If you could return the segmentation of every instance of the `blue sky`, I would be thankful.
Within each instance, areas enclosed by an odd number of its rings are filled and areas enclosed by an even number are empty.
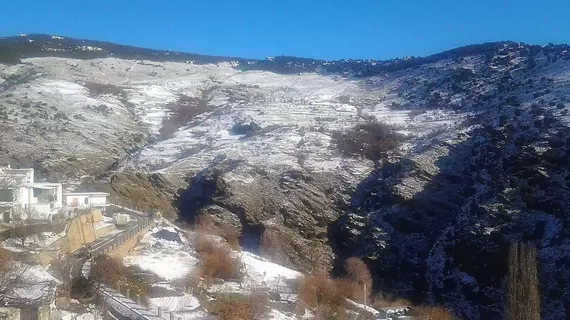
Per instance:
[[[386,59],[395,57],[427,55],[463,45],[490,41],[511,40],[536,44],[559,43],[570,43],[570,0],[386,0],[200,0],[130,0],[0,0],[0,36],[16,35],[20,33],[44,33],[107,41],[146,47],[215,55],[223,55],[256,58],[279,55],[291,55],[326,59],[357,58]]]

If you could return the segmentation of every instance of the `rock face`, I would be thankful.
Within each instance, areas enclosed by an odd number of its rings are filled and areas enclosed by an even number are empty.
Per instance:
[[[188,189],[180,193],[178,200],[181,218],[191,222],[201,213],[207,213],[243,231],[242,243],[246,249],[255,251],[279,261],[282,264],[307,270],[315,268],[330,268],[334,257],[328,241],[329,225],[337,220],[342,208],[346,208],[348,204],[348,186],[338,177],[326,175],[313,175],[300,171],[287,171],[277,176],[266,175],[257,179],[255,184],[245,184],[234,181],[225,181],[224,177],[226,173],[231,172],[231,167],[226,163],[222,163],[207,169],[190,179]]]
[[[86,179],[79,188],[79,190],[86,191],[91,191],[98,190],[107,192],[111,195],[109,201],[116,204],[132,207],[144,212],[148,212],[152,210],[159,210],[165,218],[175,219],[178,213],[175,207],[173,206],[174,196],[178,189],[161,175],[156,173],[148,174],[147,173],[114,173],[100,180]]]
[[[504,125],[493,125],[491,117],[483,116],[478,120],[487,124],[472,130],[458,138],[438,142],[426,150],[397,160],[378,169],[358,186],[351,203],[352,210],[341,218],[339,236],[343,252],[367,257],[376,276],[378,288],[398,293],[408,288],[416,288],[413,298],[442,302],[466,319],[499,319],[504,307],[508,245],[516,241],[531,242],[537,245],[543,310],[543,319],[561,319],[569,316],[570,296],[561,293],[570,289],[568,282],[563,279],[569,276],[570,246],[570,129],[567,122],[559,122],[559,114],[552,108],[529,108],[517,111],[519,115]],[[547,126],[536,122],[543,114],[553,112]]]

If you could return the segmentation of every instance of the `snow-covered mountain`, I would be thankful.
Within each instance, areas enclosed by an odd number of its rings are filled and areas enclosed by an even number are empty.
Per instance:
[[[284,57],[261,60],[204,56],[121,46],[108,43],[41,35],[24,35],[0,40],[0,79],[1,159],[6,162],[34,165],[45,176],[77,180],[86,176],[127,175],[133,172],[162,174],[173,186],[182,188],[174,204],[184,219],[191,220],[200,212],[207,212],[242,229],[246,246],[289,267],[307,271],[316,266],[332,267],[336,256],[362,255],[374,269],[377,288],[417,300],[441,302],[468,319],[496,318],[502,309],[505,250],[512,241],[534,241],[538,244],[545,320],[568,317],[569,290],[560,277],[567,274],[569,189],[570,53],[566,45],[536,46],[511,42],[493,43],[463,47],[428,57],[386,61],[356,60],[329,61]],[[388,123],[406,139],[387,155],[373,157],[359,149],[348,153],[338,146],[339,137],[348,132],[365,133],[357,124]],[[265,250],[264,241],[270,238],[280,243],[278,250]]]

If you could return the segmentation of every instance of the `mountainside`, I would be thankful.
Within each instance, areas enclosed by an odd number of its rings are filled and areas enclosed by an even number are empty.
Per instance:
[[[512,42],[492,43],[459,48],[428,57],[386,61],[356,60],[327,61],[286,57],[257,60],[205,56],[121,46],[108,43],[41,35],[0,38],[0,79],[1,161],[36,166],[44,177],[78,181],[88,176],[106,180],[115,172],[162,174],[178,190],[171,207],[161,191],[160,204],[148,199],[148,204],[179,212],[182,219],[190,221],[204,211],[243,230],[242,245],[284,265],[305,271],[332,266],[335,259],[358,254],[371,264],[377,290],[413,299],[443,303],[465,319],[499,319],[503,311],[507,248],[513,241],[533,241],[537,243],[544,319],[561,319],[570,316],[570,288],[566,281],[570,264],[568,217],[570,193],[570,53],[566,45],[535,46]],[[136,190],[136,179],[117,179],[126,183],[112,188],[124,196]],[[152,176],[150,185],[166,185],[158,177]]]

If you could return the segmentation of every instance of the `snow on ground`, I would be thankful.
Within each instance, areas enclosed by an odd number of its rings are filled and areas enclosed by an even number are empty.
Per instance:
[[[259,286],[271,288],[279,288],[285,285],[285,280],[290,280],[299,278],[303,275],[301,273],[282,266],[271,262],[263,258],[248,252],[243,252],[238,254],[241,258],[241,262],[244,266],[246,276],[244,285],[252,287],[259,287]]]
[[[300,317],[290,312],[284,312],[277,310],[273,309],[266,315],[265,319],[270,320],[288,320],[307,319],[311,319],[308,314],[305,316]]]
[[[36,234],[26,237],[25,242],[23,247],[20,238],[8,238],[2,242],[2,247],[7,250],[14,252],[36,251],[37,250],[45,249],[56,241],[62,238],[65,235],[52,232],[42,232],[44,233]]]
[[[97,230],[108,227],[109,226],[113,226],[115,225],[114,220],[112,217],[103,216],[101,221],[98,222],[94,224],[95,229]]]
[[[38,265],[30,265],[19,262],[12,262],[8,273],[9,277],[14,280],[7,285],[8,290],[2,294],[9,299],[24,300],[33,301],[47,297],[54,292],[56,285],[61,282],[52,276],[42,267]]]
[[[167,280],[179,279],[185,277],[191,270],[191,268],[199,261],[190,252],[190,250],[182,243],[172,241],[157,237],[154,234],[162,230],[171,231],[176,231],[170,227],[163,228],[159,227],[155,227],[144,236],[135,250],[135,254],[124,258],[123,263],[128,266],[135,265],[143,269],[151,272]]]
[[[55,314],[55,318],[52,317],[53,320],[103,320],[103,316],[99,316],[95,317],[92,313],[85,313],[81,314],[75,313],[68,311],[62,310],[58,310],[56,316]]]
[[[170,312],[175,311],[179,312],[182,311],[192,311],[200,306],[200,302],[194,295],[185,294],[181,296],[174,296],[155,298],[150,298],[151,307],[156,308],[160,307],[164,311]]]

